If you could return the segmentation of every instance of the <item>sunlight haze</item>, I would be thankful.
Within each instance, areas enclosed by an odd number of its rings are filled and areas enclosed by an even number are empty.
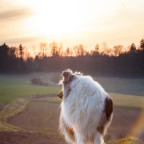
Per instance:
[[[120,44],[126,47],[130,45],[134,42],[137,46],[144,35],[144,0],[70,0],[30,0],[12,0],[14,1],[6,0],[1,0],[0,3],[0,44],[5,42],[11,45],[17,45],[21,43],[26,47],[32,48],[33,46],[38,47],[41,42],[44,42],[48,44],[53,41],[62,42],[64,47],[72,47],[79,44],[83,44],[86,49],[92,49],[98,42],[100,45],[105,41],[109,47]]]

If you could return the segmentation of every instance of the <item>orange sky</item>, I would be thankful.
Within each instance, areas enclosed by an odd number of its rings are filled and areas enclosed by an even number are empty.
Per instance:
[[[144,37],[144,0],[38,0],[0,0],[0,44],[4,42],[9,43],[7,44],[17,45],[21,43],[28,48],[32,48],[33,46],[38,47],[40,42],[45,42],[48,44],[55,40],[58,42],[62,42],[64,47],[72,47],[78,44],[83,44],[87,48],[94,48],[95,44],[98,43],[101,45],[104,41],[107,42],[108,47],[111,47],[115,45],[120,44],[124,45],[125,47],[129,45],[133,42],[138,45],[140,40]]]

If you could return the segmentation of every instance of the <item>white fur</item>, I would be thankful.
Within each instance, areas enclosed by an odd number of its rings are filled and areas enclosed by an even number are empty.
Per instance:
[[[97,129],[103,110],[104,106],[104,101],[107,96],[108,98],[108,94],[105,91],[100,85],[100,84],[93,80],[92,77],[88,76],[79,75],[75,75],[75,79],[69,84],[70,89],[71,87],[71,91],[70,93],[66,99],[62,100],[61,104],[60,125],[60,129],[65,136],[65,138],[68,143],[75,144],[102,144],[104,143],[102,135],[101,135]],[[74,131],[74,136],[71,136],[67,130],[66,131],[65,126],[69,128],[72,128]],[[66,88],[64,86],[63,90],[64,96],[66,92]],[[64,127],[62,121],[66,122]]]

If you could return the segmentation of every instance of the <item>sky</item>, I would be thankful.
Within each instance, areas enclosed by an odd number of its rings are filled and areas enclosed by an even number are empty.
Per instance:
[[[0,0],[0,44],[5,42],[10,45],[16,46],[22,43],[25,47],[30,48],[34,47],[38,48],[40,43],[43,42],[49,44],[53,41],[62,42],[64,47],[72,47],[76,45],[83,44],[86,49],[92,49],[98,42],[100,45],[104,42],[106,42],[108,47],[112,47],[120,44],[126,47],[134,43],[138,46],[140,41],[144,36],[144,0]]]

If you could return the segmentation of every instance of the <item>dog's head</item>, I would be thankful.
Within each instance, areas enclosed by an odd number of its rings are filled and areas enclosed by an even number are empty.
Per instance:
[[[81,75],[83,74],[79,72],[77,72],[73,73],[72,70],[68,69],[62,72],[62,80],[60,81],[60,85],[61,83],[63,87],[63,91],[65,89],[66,91],[70,91],[71,88],[70,85],[73,80],[75,80],[76,76]],[[58,95],[59,98],[62,98],[63,96],[63,92],[62,90]]]
[[[75,77],[74,73],[69,69],[62,72],[62,83],[64,87],[67,85],[69,85]]]

